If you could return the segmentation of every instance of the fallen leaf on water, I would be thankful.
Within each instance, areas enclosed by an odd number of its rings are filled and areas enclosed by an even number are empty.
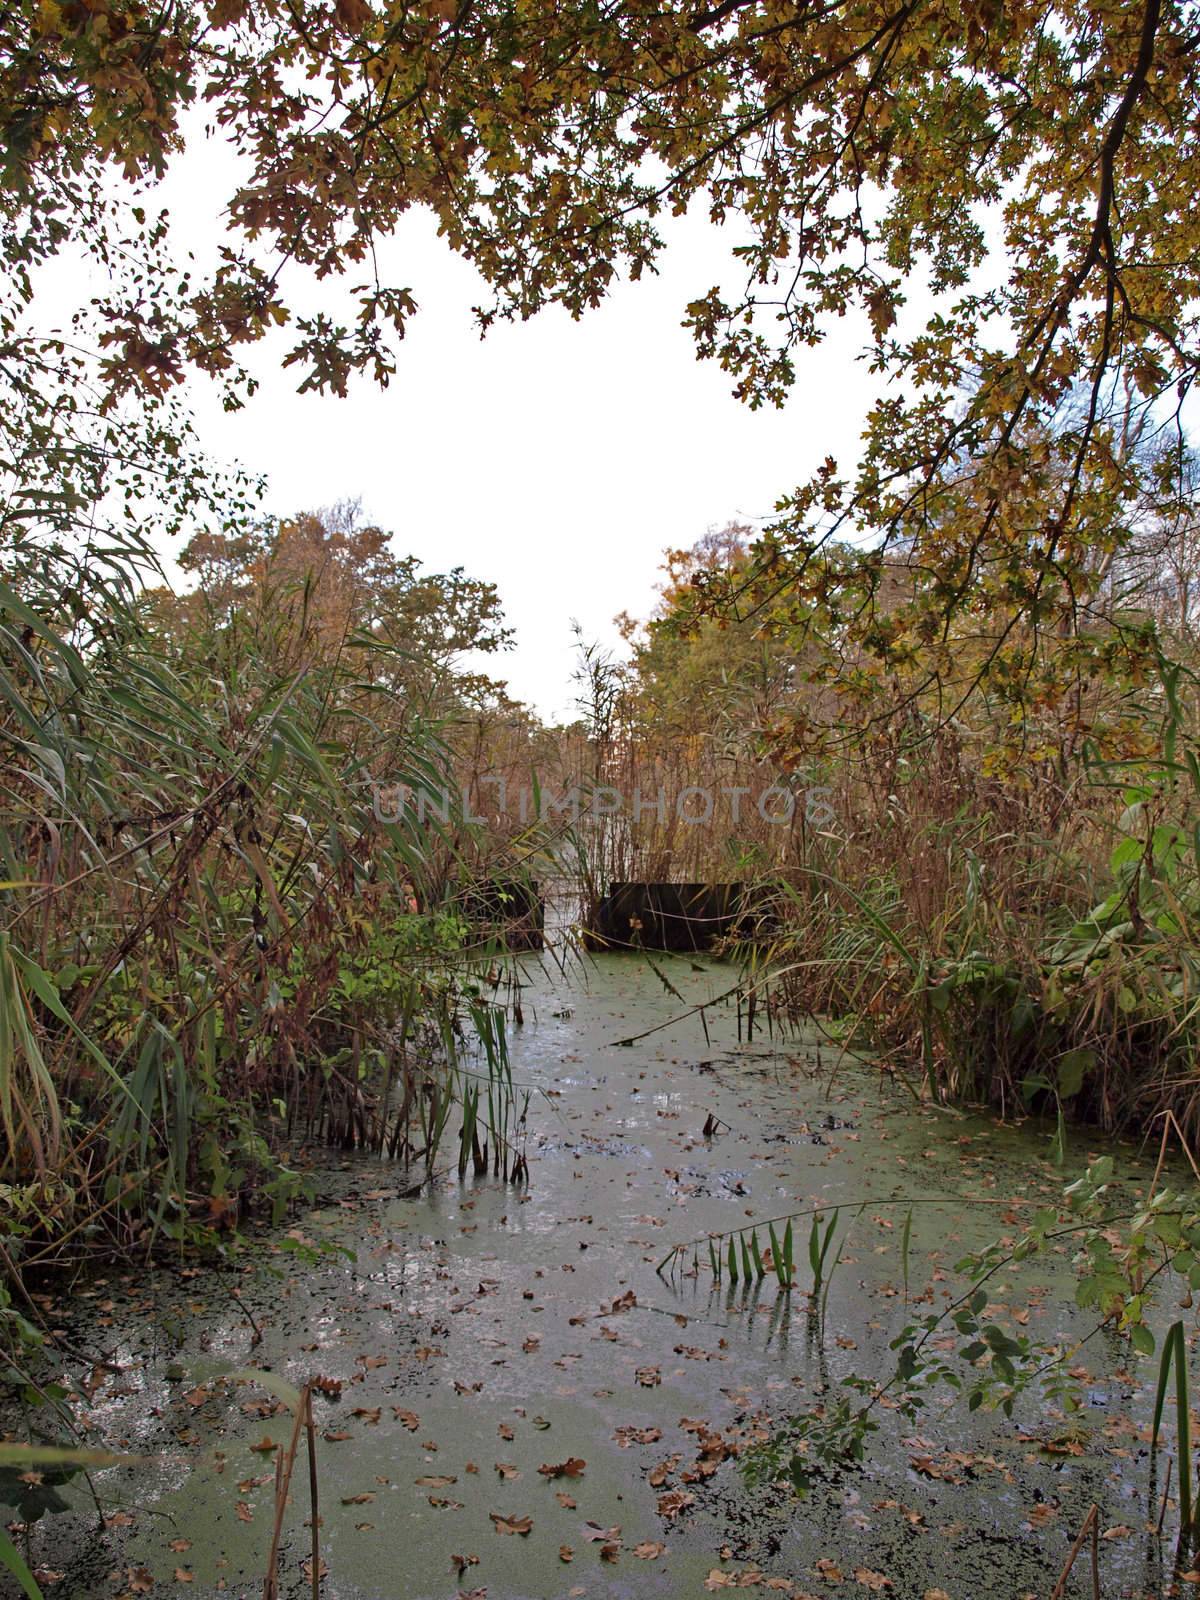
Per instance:
[[[683,1510],[695,1503],[695,1495],[678,1489],[659,1496],[657,1504],[659,1515],[668,1518],[675,1518]]]
[[[341,1502],[344,1505],[359,1505],[371,1503],[377,1498],[374,1492],[363,1492],[358,1494],[347,1497],[343,1496]]]
[[[566,1509],[577,1509],[577,1503],[575,1499],[565,1492],[560,1491],[556,1493],[555,1497],[560,1506]]]
[[[845,1579],[842,1571],[832,1559],[823,1556],[816,1561],[815,1566],[817,1571],[825,1581],[832,1583],[841,1583]]]
[[[657,1442],[662,1438],[661,1428],[655,1427],[638,1428],[633,1426],[623,1426],[616,1429],[613,1437],[617,1441],[621,1448],[628,1448],[632,1443],[647,1444]]]
[[[858,1583],[873,1591],[880,1592],[894,1587],[892,1580],[882,1573],[860,1566],[853,1569],[853,1575]]]
[[[450,1475],[426,1475],[414,1479],[416,1486],[428,1488],[443,1488],[455,1484],[457,1480],[456,1476]]]
[[[619,1543],[615,1542],[607,1542],[601,1545],[600,1554],[601,1560],[606,1562],[615,1563],[618,1557],[621,1548]]]
[[[643,1541],[634,1547],[633,1554],[640,1559],[649,1560],[655,1560],[664,1553],[666,1548],[665,1544],[660,1541]]]
[[[557,1464],[543,1464],[538,1467],[538,1473],[548,1478],[571,1477],[578,1477],[583,1473],[586,1464],[584,1460],[580,1458],[570,1457],[564,1462]]]
[[[501,1479],[506,1481],[520,1478],[521,1474],[516,1464],[505,1462],[496,1462],[494,1466]]]
[[[1027,1519],[1031,1526],[1035,1528],[1043,1527],[1055,1518],[1058,1513],[1058,1507],[1048,1502],[1042,1502],[1033,1506],[1029,1512]]]
[[[605,1529],[593,1521],[588,1521],[584,1527],[584,1537],[590,1542],[604,1542],[619,1539],[621,1532],[620,1526]]]
[[[413,1411],[393,1406],[393,1417],[410,1431],[416,1431],[420,1424],[420,1419]]]
[[[278,1441],[273,1440],[266,1436],[257,1443],[249,1446],[251,1451],[265,1454],[273,1452],[279,1448]]]
[[[174,1570],[174,1578],[177,1583],[190,1583],[194,1582],[194,1573],[187,1569],[182,1567],[176,1567]]]
[[[565,1563],[569,1563],[573,1558],[573,1549],[568,1545],[564,1544],[559,1547],[559,1560]]]
[[[915,1471],[930,1478],[953,1484],[962,1484],[965,1480],[957,1468],[968,1465],[972,1459],[961,1452],[948,1452],[940,1461],[929,1455],[911,1455],[910,1464]]]
[[[534,1525],[530,1516],[508,1516],[493,1512],[489,1516],[494,1525],[497,1532],[502,1534],[527,1536]]]

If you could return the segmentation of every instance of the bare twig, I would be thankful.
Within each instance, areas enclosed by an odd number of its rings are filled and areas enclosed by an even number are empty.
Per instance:
[[[306,1431],[309,1474],[311,1541],[311,1561],[312,1565],[311,1582],[313,1600],[319,1600],[321,1572],[320,1543],[319,1534],[320,1524],[315,1432],[312,1410],[312,1393],[310,1385],[305,1385],[303,1406]]]
[[[1093,1584],[1095,1600],[1099,1600],[1098,1551],[1098,1505],[1093,1503],[1083,1521],[1055,1587],[1050,1596],[1050,1600],[1062,1600],[1066,1583],[1079,1553],[1090,1531],[1092,1535],[1093,1563]]]
[[[296,1409],[292,1435],[286,1450],[281,1458],[277,1457],[274,1522],[267,1569],[264,1579],[263,1600],[278,1600],[278,1556],[284,1518],[301,1428],[304,1424],[309,1391],[307,1384],[302,1394],[301,1403]]]
[[[1155,1531],[1156,1536],[1161,1536],[1167,1508],[1174,1458],[1169,1456],[1168,1460],[1161,1505]]]

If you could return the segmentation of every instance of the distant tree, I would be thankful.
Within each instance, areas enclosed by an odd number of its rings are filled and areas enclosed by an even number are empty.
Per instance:
[[[470,653],[494,654],[510,644],[495,585],[468,577],[460,567],[444,574],[424,573],[417,557],[395,555],[390,535],[362,519],[357,503],[345,503],[324,511],[303,513],[247,531],[196,534],[180,555],[180,566],[197,577],[197,587],[178,596],[158,589],[149,600],[160,625],[170,632],[202,620],[218,640],[225,629],[236,651],[239,628],[253,628],[261,646],[269,630],[276,640],[281,674],[349,650],[358,656],[364,681],[394,690],[412,709],[441,714],[458,705],[505,699],[499,685],[463,664]]]

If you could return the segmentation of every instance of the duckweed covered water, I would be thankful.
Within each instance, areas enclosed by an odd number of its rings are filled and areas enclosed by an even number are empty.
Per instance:
[[[395,1165],[356,1157],[321,1169],[321,1204],[234,1271],[155,1270],[92,1283],[64,1325],[123,1369],[95,1375],[87,1409],[105,1443],[149,1458],[94,1477],[108,1519],[102,1535],[83,1489],[72,1486],[73,1512],[40,1523],[32,1544],[57,1596],[260,1594],[272,1519],[274,1448],[290,1434],[290,1418],[264,1388],[224,1376],[245,1366],[341,1381],[340,1399],[316,1399],[325,1600],[407,1600],[697,1596],[735,1586],[791,1596],[884,1594],[898,1600],[1048,1597],[1087,1507],[1100,1504],[1105,1600],[1166,1593],[1149,1461],[1149,1362],[1132,1374],[1126,1342],[1100,1332],[1076,1356],[1088,1403],[1073,1419],[1032,1408],[1010,1420],[933,1399],[918,1429],[885,1410],[865,1466],[826,1479],[806,1498],[745,1487],[736,1456],[790,1412],[817,1403],[847,1375],[890,1372],[889,1341],[914,1309],[940,1308],[964,1287],[952,1264],[1062,1192],[1043,1133],[917,1106],[894,1081],[812,1042],[738,1042],[733,1010],[710,1012],[707,1033],[648,965],[634,957],[604,957],[564,973],[525,963],[524,1025],[512,1033],[513,1076],[530,1087],[527,1188],[447,1174],[412,1198]],[[713,1283],[706,1255],[664,1278],[655,1271],[672,1244],[813,1206],[840,1207],[846,1238],[822,1321],[810,1314],[803,1230],[796,1241],[799,1290]],[[1066,1254],[993,1284],[993,1316],[1051,1343],[1086,1333]],[[285,1530],[283,1595],[308,1594],[307,1484],[298,1469]],[[729,969],[666,958],[656,965],[689,1006],[730,986]],[[910,1201],[913,1217],[906,1286],[900,1240]],[[1135,1184],[1149,1173],[1123,1152],[1118,1164]],[[1082,1563],[1067,1593],[1089,1594]],[[675,1019],[629,1046],[617,1041]]]

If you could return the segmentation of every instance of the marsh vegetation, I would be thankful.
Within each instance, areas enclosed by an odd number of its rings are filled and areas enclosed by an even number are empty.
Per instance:
[[[168,1591],[360,1596],[872,1591],[935,1600],[995,1593],[1159,1596],[1200,1580],[1200,1495],[1191,1411],[1200,1267],[1200,726],[1196,485],[1198,51],[1195,6],[1158,0],[1083,9],[726,0],[710,7],[375,0],[40,0],[0,14],[0,1504],[0,1581],[28,1598]],[[354,501],[282,515],[252,471],[210,459],[193,402],[250,415],[266,370],[329,400],[404,379],[402,338],[419,308],[389,246],[418,211],[478,275],[477,331],[551,311],[579,318],[657,267],[674,217],[729,228],[735,284],[697,283],[682,324],[748,407],[782,406],[834,325],[861,341],[861,430],[839,464],[815,400],[802,459],[761,492],[773,513],[664,552],[658,604],[619,619],[611,647],[577,632],[576,713],[548,722],[505,686],[510,631],[493,580],[425,567]],[[672,889],[719,910],[680,961],[659,950]],[[472,470],[472,397],[454,395],[444,479]],[[659,909],[642,916],[613,886],[662,885]],[[174,181],[195,211],[185,238],[164,199]]]

